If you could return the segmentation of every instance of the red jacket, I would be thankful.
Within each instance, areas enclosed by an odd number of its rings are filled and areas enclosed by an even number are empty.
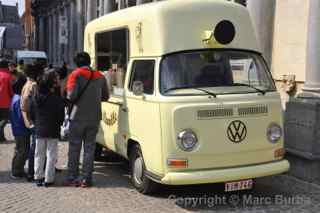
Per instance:
[[[9,69],[4,68],[0,68],[0,108],[10,108],[11,100],[14,94],[13,92],[12,85],[13,77],[9,70]]]

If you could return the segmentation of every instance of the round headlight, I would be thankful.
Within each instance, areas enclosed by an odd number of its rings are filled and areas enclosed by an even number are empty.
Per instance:
[[[279,125],[275,123],[271,123],[268,128],[267,131],[267,137],[269,142],[274,143],[278,142],[282,136],[282,129]]]
[[[187,151],[189,152],[195,149],[197,144],[198,144],[198,140],[195,133],[191,130],[184,130],[178,134],[178,144],[179,148],[185,151]]]

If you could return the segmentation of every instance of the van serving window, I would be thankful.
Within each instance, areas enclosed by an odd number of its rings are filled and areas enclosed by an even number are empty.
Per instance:
[[[97,69],[105,73],[108,83],[111,94],[121,95],[123,91],[125,74],[129,58],[128,46],[129,44],[129,33],[128,29],[124,28],[106,32],[97,33],[95,38],[96,50],[96,59]]]
[[[129,88],[132,92],[133,82],[137,81],[141,81],[143,83],[144,91],[145,94],[153,94],[154,90],[154,71],[155,61],[153,60],[139,60],[133,62],[132,70],[132,74],[130,82],[130,86]]]

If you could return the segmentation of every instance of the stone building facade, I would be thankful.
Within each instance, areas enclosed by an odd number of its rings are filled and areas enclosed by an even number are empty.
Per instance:
[[[34,49],[46,51],[49,58],[49,62],[56,66],[60,66],[64,61],[72,66],[72,59],[75,53],[83,49],[83,35],[84,29],[87,23],[94,19],[114,11],[128,7],[156,1],[158,0],[32,0],[31,9],[32,7],[32,14],[34,18]]]
[[[24,33],[24,48],[27,49],[31,50],[35,48],[33,46],[34,40],[33,42],[34,34],[34,27],[35,27],[33,22],[34,20],[31,13],[31,0],[25,0],[25,10],[22,16],[21,17],[21,22],[23,27]]]
[[[135,6],[141,4],[159,1],[160,0],[32,0],[31,9],[32,7],[32,14],[34,18],[34,43],[33,45],[34,49],[46,51],[49,57],[49,62],[57,66],[61,65],[64,61],[71,65],[72,65],[72,60],[74,53],[83,49],[83,33],[86,24],[92,20],[111,12],[128,7]],[[244,3],[246,0],[236,0],[236,2]],[[62,31],[65,31],[64,35],[62,35]]]
[[[23,47],[23,30],[21,26],[18,11],[18,4],[14,5],[15,6],[2,4],[1,0],[0,3],[0,27],[1,31],[0,36],[0,51],[1,57],[7,57],[11,59],[15,50],[20,49]]]

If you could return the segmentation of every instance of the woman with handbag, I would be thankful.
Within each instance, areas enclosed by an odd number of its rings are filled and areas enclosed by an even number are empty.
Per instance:
[[[36,144],[35,157],[35,164],[34,168],[35,172],[35,179],[37,186],[49,186],[54,183],[55,173],[55,166],[57,159],[57,149],[60,132],[60,126],[63,121],[64,115],[64,104],[62,98],[58,95],[57,95],[55,90],[59,82],[55,72],[51,72],[43,75],[38,80],[38,88],[35,97],[30,100],[30,112],[31,118],[35,125]],[[45,168],[45,171],[42,169]]]

